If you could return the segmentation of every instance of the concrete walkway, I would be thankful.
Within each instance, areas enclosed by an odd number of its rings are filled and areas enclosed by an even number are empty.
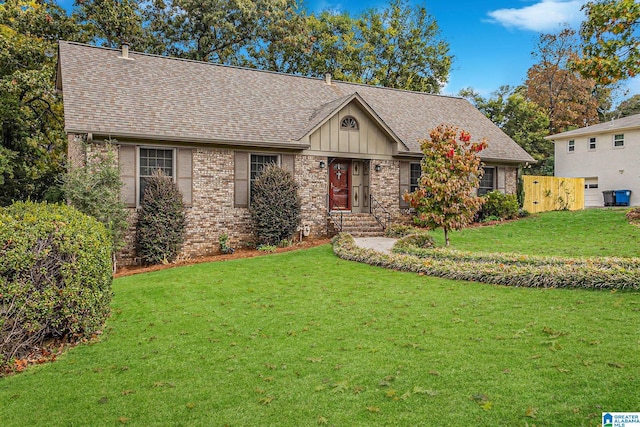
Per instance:
[[[355,244],[359,247],[367,249],[372,249],[381,252],[390,254],[393,246],[397,240],[393,238],[379,237],[354,237]]]

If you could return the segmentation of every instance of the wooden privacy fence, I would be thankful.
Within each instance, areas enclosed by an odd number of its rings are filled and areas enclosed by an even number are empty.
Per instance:
[[[525,199],[523,208],[529,212],[534,213],[557,210],[579,210],[584,208],[584,178],[571,178],[544,176],[535,176],[523,175]]]

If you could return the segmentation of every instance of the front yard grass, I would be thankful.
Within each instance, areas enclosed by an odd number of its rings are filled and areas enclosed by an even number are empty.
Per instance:
[[[625,217],[626,208],[607,208],[605,209],[589,209],[575,212],[565,211],[548,212],[531,216],[517,221],[494,226],[469,228],[451,233],[451,248],[464,251],[485,252],[510,252],[531,255],[566,256],[580,256],[584,257],[599,256],[640,257],[640,227],[630,225]],[[437,230],[432,233],[438,246],[444,246],[443,230]]]
[[[328,245],[313,249],[235,261],[196,265],[117,279],[114,283],[113,315],[98,343],[74,348],[54,363],[31,368],[19,375],[0,379],[0,426],[79,425],[299,426],[444,425],[450,426],[599,425],[602,411],[640,411],[640,300],[636,292],[514,288],[439,279],[383,269],[337,259]],[[599,247],[609,246],[609,237],[600,233]],[[558,249],[565,246],[564,240],[580,240],[563,233]],[[550,242],[543,254],[557,255]],[[538,234],[549,227],[540,222]],[[453,243],[460,242],[462,234],[453,236]],[[562,224],[573,219],[560,217]]]

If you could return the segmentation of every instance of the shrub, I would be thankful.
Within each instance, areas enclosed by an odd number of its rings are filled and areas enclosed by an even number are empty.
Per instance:
[[[335,254],[341,258],[397,270],[409,271],[437,277],[519,287],[605,289],[640,289],[640,258],[583,258],[577,259],[553,257],[534,257],[522,255],[498,254],[469,254],[446,250],[414,248],[410,254],[404,253],[388,254],[369,249],[360,248],[355,245],[354,240],[350,235],[343,233],[333,238],[333,249]]]
[[[433,237],[429,234],[425,232],[413,234],[404,237],[400,239],[395,243],[394,247],[417,248],[425,249],[434,247],[435,243]]]
[[[156,264],[175,261],[184,240],[186,224],[186,216],[182,196],[177,185],[159,170],[146,180],[144,194],[140,206],[136,231],[136,239],[137,253],[145,263]]]
[[[226,233],[219,236],[219,240],[220,250],[222,254],[233,254],[236,250],[230,246],[229,243],[229,237]]]
[[[69,206],[19,202],[0,210],[0,318],[0,372],[15,359],[22,359],[53,338],[63,338],[73,342],[89,337],[100,329],[108,316],[111,297],[112,270],[110,237],[104,226],[94,219]]]
[[[391,238],[399,238],[407,236],[411,234],[415,234],[421,232],[423,229],[418,228],[414,226],[402,224],[393,224],[385,229],[385,236]]]
[[[87,159],[84,165],[79,167],[70,167],[64,178],[62,189],[68,202],[81,212],[94,217],[105,226],[111,236],[113,254],[124,246],[124,239],[125,233],[128,228],[128,212],[121,199],[120,194],[123,184],[121,180],[115,155],[114,140],[107,140],[104,145],[96,145],[97,151],[89,151],[89,145],[84,142],[83,147],[87,155]]]
[[[268,165],[263,170],[260,176],[254,181],[251,191],[251,202],[250,213],[259,245],[277,245],[283,240],[289,240],[296,231],[301,219],[301,202],[298,193],[298,186],[293,178],[292,174],[275,165]]]
[[[498,220],[513,219],[518,218],[520,209],[516,195],[510,194],[504,194],[497,190],[494,190],[483,196],[485,200],[478,215],[478,221]]]

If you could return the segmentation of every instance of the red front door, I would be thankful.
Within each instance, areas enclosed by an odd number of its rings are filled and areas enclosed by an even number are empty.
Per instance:
[[[329,193],[331,197],[329,201],[331,210],[347,210],[351,209],[350,196],[349,187],[350,189],[350,184],[351,162],[347,160],[334,160],[330,165],[329,175],[330,187]]]

